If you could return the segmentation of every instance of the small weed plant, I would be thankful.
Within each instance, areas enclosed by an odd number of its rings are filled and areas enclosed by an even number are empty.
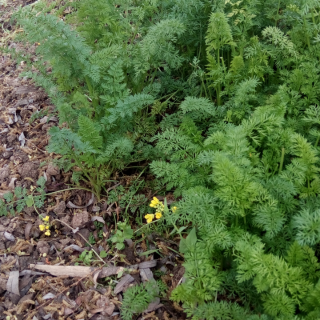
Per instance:
[[[125,222],[118,222],[117,225],[118,228],[114,235],[111,238],[111,242],[115,244],[116,249],[121,250],[122,250],[125,248],[124,241],[127,239],[131,239],[133,236],[133,231],[130,226]]]
[[[20,11],[15,17],[23,29],[21,40],[36,44],[37,61],[28,62],[31,71],[25,73],[46,89],[59,114],[60,126],[51,129],[49,151],[61,154],[60,165],[66,170],[73,169],[73,181],[87,181],[99,199],[113,173],[126,169],[143,167],[147,164],[157,183],[181,199],[170,208],[154,199],[151,208],[140,210],[149,226],[160,224],[174,229],[181,237],[180,250],[185,259],[185,281],[172,290],[171,299],[181,304],[192,319],[283,320],[315,320],[320,318],[320,266],[319,262],[320,222],[320,161],[319,156],[320,122],[319,100],[320,88],[320,2],[312,0],[245,0],[241,1],[221,0],[151,0],[84,0],[65,2],[63,8],[41,1]],[[120,311],[125,320],[145,309],[153,296],[145,286],[128,288]],[[114,189],[110,199],[123,202],[122,207],[139,206],[140,199],[134,192],[122,199]],[[112,241],[121,249],[125,238],[132,235],[132,229],[119,224]],[[72,9],[70,15],[61,16],[66,5]],[[16,194],[18,200],[29,196]],[[181,231],[189,233],[185,239]]]
[[[159,295],[159,288],[157,282],[153,280],[151,281],[130,287],[126,291],[122,302],[121,311],[121,315],[124,320],[131,320],[134,315],[142,313],[143,311],[147,309],[149,304]]]
[[[35,209],[40,208],[44,205],[44,202],[46,197],[45,186],[46,181],[42,176],[37,182],[38,187],[31,186],[30,190],[20,187],[16,187],[13,192],[8,192],[3,195],[3,199],[4,200],[0,199],[0,216],[5,216],[9,214],[13,215],[15,213],[21,213],[24,208],[28,208],[34,206]]]

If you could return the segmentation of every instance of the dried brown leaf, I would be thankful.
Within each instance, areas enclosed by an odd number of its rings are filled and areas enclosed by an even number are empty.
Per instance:
[[[17,295],[20,295],[19,286],[19,271],[11,271],[9,275],[9,277],[6,288],[7,290],[8,291],[13,293]]]

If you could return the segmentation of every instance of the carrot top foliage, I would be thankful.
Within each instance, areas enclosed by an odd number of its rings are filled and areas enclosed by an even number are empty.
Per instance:
[[[37,71],[26,73],[46,89],[56,107],[64,128],[52,128],[49,151],[62,154],[60,163],[67,170],[76,165],[82,171],[75,171],[73,179],[89,181],[98,197],[114,171],[123,169],[133,163],[149,161],[151,173],[181,200],[174,204],[175,212],[165,209],[162,219],[168,227],[193,227],[186,238],[181,239],[181,250],[185,258],[185,281],[172,292],[171,299],[182,303],[187,313],[195,319],[286,319],[315,320],[320,318],[320,266],[318,261],[320,236],[320,204],[319,155],[320,121],[319,101],[320,87],[320,2],[316,0],[244,0],[240,1],[220,0],[83,0],[68,2],[59,9],[54,9],[59,0],[48,6],[44,0],[17,13],[16,19],[23,29],[22,41],[41,43],[37,48],[38,61],[32,62]],[[63,20],[60,16],[65,7],[71,7],[71,13]]]

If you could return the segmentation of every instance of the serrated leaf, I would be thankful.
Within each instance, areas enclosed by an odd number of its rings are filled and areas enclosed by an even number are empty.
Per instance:
[[[37,185],[42,189],[44,189],[46,181],[44,177],[42,175],[37,181]]]
[[[12,201],[13,200],[13,196],[15,196],[10,192],[6,193],[3,195],[3,197],[8,203]]]

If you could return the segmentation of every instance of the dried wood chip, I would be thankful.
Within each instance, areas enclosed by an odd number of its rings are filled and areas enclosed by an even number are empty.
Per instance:
[[[109,277],[110,276],[119,274],[120,272],[124,272],[125,270],[125,268],[124,267],[120,267],[110,266],[112,267],[108,267],[102,268],[102,270],[99,275],[99,278]]]
[[[26,140],[25,137],[24,133],[22,132],[19,136],[18,140],[20,141],[21,147],[24,147],[25,145]]]
[[[50,121],[57,122],[58,120],[58,118],[54,116],[53,116],[49,118],[48,116],[44,116],[44,117],[40,119],[40,123],[43,124],[48,123]]]
[[[20,296],[19,285],[19,271],[11,271],[9,275],[9,280],[8,278],[6,289],[10,292]]]
[[[92,278],[93,278],[94,286],[94,288],[96,288],[98,284],[97,280],[98,280],[99,275],[101,271],[100,270],[96,272],[95,272]]]
[[[154,280],[153,274],[151,270],[149,269],[141,269],[140,272],[141,279],[145,282],[147,281]]]
[[[93,206],[92,209],[93,212],[97,212],[101,210],[102,209],[98,206]]]
[[[85,206],[78,206],[74,204],[70,201],[67,203],[67,207],[70,208],[75,208],[80,209],[85,208],[91,205],[94,201],[94,195],[93,192],[91,198]]]
[[[123,290],[125,286],[131,283],[135,280],[131,275],[127,274],[126,274],[117,285],[114,290],[114,294],[118,294],[119,293]]]
[[[6,285],[7,287],[7,279],[0,277],[0,289],[5,290],[7,290]]]
[[[31,92],[33,92],[37,91],[37,88],[33,86],[23,86],[15,88],[14,93],[18,95],[19,94],[23,94]]]
[[[80,247],[80,246],[73,244],[70,245],[64,248],[64,251],[72,249],[72,250],[80,252],[82,252],[86,249]]]
[[[111,315],[112,315],[115,308],[115,305],[111,302],[110,302],[109,298],[108,298],[104,296],[100,296],[96,303],[97,307],[96,309],[91,309],[90,312],[94,314],[99,312],[103,314],[104,315],[106,314],[110,316]]]
[[[13,124],[14,123],[11,117],[9,115],[8,117],[8,124]]]
[[[97,221],[102,223],[105,224],[105,220],[103,218],[99,216],[93,216],[91,219],[91,221]]]
[[[46,171],[47,174],[50,175],[55,175],[53,176],[60,174],[60,170],[58,166],[54,165],[53,163],[49,163],[48,167]]]
[[[31,270],[22,270],[24,271],[20,272],[20,276],[29,275],[45,275],[45,273],[41,272],[39,272]]]
[[[15,187],[15,182],[17,179],[18,178],[15,177],[11,178],[11,180],[8,186],[12,191]]]
[[[67,316],[73,313],[75,313],[73,312],[75,311],[70,308],[66,307],[65,309],[64,307],[64,316]]]
[[[97,268],[82,266],[64,266],[50,265],[30,264],[29,268],[33,269],[33,268],[40,271],[47,272],[54,276],[63,276],[80,277],[84,277],[89,274],[93,272]],[[125,268],[123,267],[118,267],[112,266],[108,267],[104,267],[99,274],[98,278],[103,278],[122,273],[127,269],[132,270],[137,270],[138,265],[133,265]]]
[[[44,117],[40,119],[40,123],[43,124],[47,123],[48,121],[48,116],[44,116]]]
[[[4,236],[7,240],[11,241],[15,241],[15,237],[10,233],[6,231],[4,232]]]
[[[58,276],[64,276],[79,277],[83,277],[87,275],[88,275],[96,269],[92,267],[78,266],[58,266],[52,265],[54,266],[48,265],[36,265],[32,264],[31,263],[30,268],[34,268],[34,269],[50,273],[51,275]]]
[[[46,300],[55,298],[55,296],[57,296],[52,293],[47,293],[46,295],[41,298],[44,300]]]
[[[33,226],[33,224],[29,222],[26,224],[25,231],[25,236],[26,240],[29,240],[30,238],[30,232]]]
[[[160,298],[156,298],[153,302],[150,303],[148,307],[143,313],[148,313],[154,311],[159,308],[163,306],[163,304],[160,304]]]
[[[139,266],[139,269],[146,269],[155,267],[157,264],[157,260],[149,260],[151,261],[146,261],[141,263],[137,266]]]
[[[29,104],[29,100],[27,99],[21,99],[23,100],[19,100],[16,104],[16,106],[28,105]]]

